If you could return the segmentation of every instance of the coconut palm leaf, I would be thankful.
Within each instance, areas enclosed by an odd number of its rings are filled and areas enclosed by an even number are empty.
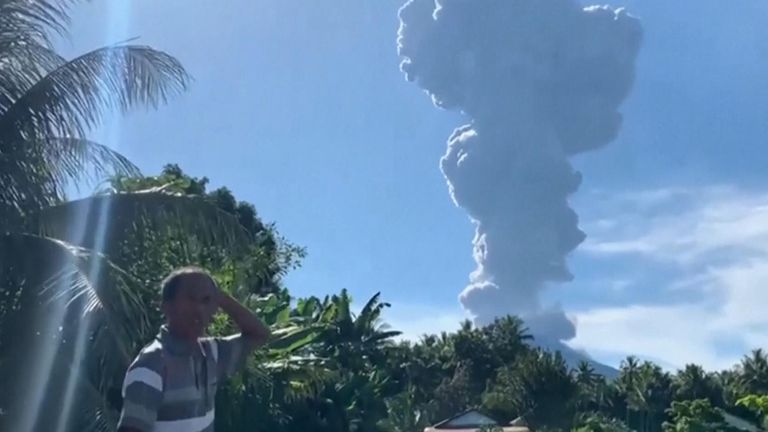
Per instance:
[[[2,188],[0,203],[18,213],[25,213],[32,209],[50,205],[62,200],[65,185],[81,179],[90,170],[95,177],[107,174],[130,175],[138,172],[125,158],[103,146],[99,146],[84,139],[87,130],[100,124],[104,110],[117,109],[124,111],[137,105],[156,106],[187,87],[189,78],[181,65],[170,55],[146,47],[118,45],[95,50],[68,62],[57,55],[45,44],[22,32],[18,38],[2,36],[2,23],[0,23],[0,89],[0,184]],[[45,7],[39,13],[42,23],[59,15]],[[10,1],[12,7],[22,7]]]
[[[73,353],[79,351],[83,357],[82,370],[88,371],[87,378],[96,389],[104,390],[116,384],[135,349],[131,341],[142,340],[149,330],[149,323],[132,278],[101,256],[60,240],[27,234],[0,234],[0,278],[3,288],[0,306],[0,363],[4,364],[2,381],[12,388],[23,388],[31,378],[26,374],[42,372],[21,366],[43,345],[58,344],[54,351],[58,359],[72,360]],[[13,407],[13,401],[5,401],[6,405]]]
[[[38,137],[52,136],[85,137],[87,130],[100,124],[105,110],[119,109],[124,112],[137,105],[147,105],[155,107],[186,88],[190,78],[178,60],[163,52],[145,46],[116,45],[94,50],[59,66],[26,90],[0,117],[0,139],[13,142],[33,136]]]
[[[400,331],[391,330],[393,331],[385,331],[377,332],[369,336],[364,336],[362,342],[366,344],[375,344],[381,342],[389,341],[394,338],[399,336],[403,333]]]
[[[104,145],[86,139],[54,137],[46,137],[27,144],[39,147],[46,161],[53,162],[54,166],[52,182],[58,179],[69,179],[75,181],[84,177],[84,173],[92,172],[92,178],[102,178],[109,174],[113,174],[129,176],[140,176],[140,170],[124,156]]]
[[[10,37],[22,35],[34,36],[38,42],[47,46],[53,46],[50,37],[51,32],[60,36],[66,35],[69,22],[68,8],[75,1],[69,0],[0,0],[0,37]]]
[[[399,336],[402,332],[392,331],[383,331],[388,328],[387,325],[382,323],[382,313],[385,308],[391,307],[390,303],[380,301],[380,292],[373,295],[362,309],[354,324],[357,332],[362,336],[370,336],[374,340],[381,340],[393,337]]]
[[[324,327],[316,325],[305,327],[288,327],[275,330],[272,331],[272,337],[266,348],[275,353],[287,353],[294,352],[314,342],[322,333]]]
[[[89,314],[103,314],[109,321],[110,331],[126,336],[144,333],[147,328],[147,321],[143,311],[143,303],[136,293],[135,280],[102,256],[57,239],[27,234],[0,234],[0,276],[6,271],[14,271],[16,276],[27,281],[19,287],[20,292],[16,294],[20,302],[18,311],[31,313],[33,309],[46,309],[52,304],[62,305],[80,315]],[[120,349],[127,355],[130,348]],[[120,323],[131,323],[129,328]],[[3,323],[2,329],[9,328]]]
[[[119,246],[121,238],[137,225],[160,232],[180,232],[209,244],[217,244],[234,248],[246,245],[254,237],[244,229],[235,216],[221,210],[202,197],[168,193],[159,188],[149,190],[125,193],[103,194],[64,203],[44,209],[33,217],[31,227],[38,227],[40,233],[48,236],[65,239],[81,247],[102,249],[110,255],[111,249],[103,249]],[[77,232],[73,227],[97,227],[104,223],[108,228],[100,233],[98,229],[91,229],[87,232]]]
[[[4,112],[31,87],[38,81],[45,77],[48,73],[66,62],[66,60],[49,47],[40,44],[32,37],[25,35],[6,37],[0,34],[0,62],[3,66],[0,70],[0,112]]]
[[[24,208],[44,207],[62,201],[61,193],[69,183],[77,186],[78,181],[88,178],[92,180],[115,173],[122,175],[139,176],[139,169],[123,156],[106,146],[84,139],[52,137],[48,137],[26,142],[14,152],[0,154],[0,182],[4,187],[0,192],[0,203],[16,204],[17,212],[23,212]]]
[[[381,310],[385,307],[390,306],[386,303],[380,303],[380,291],[373,295],[364,306],[361,311],[355,322],[355,326],[358,332],[363,333],[366,331],[375,327],[376,322],[380,317]]]

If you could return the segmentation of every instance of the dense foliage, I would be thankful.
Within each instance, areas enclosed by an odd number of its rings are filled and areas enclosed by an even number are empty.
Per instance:
[[[630,356],[622,363],[616,380],[602,378],[587,362],[571,369],[560,355],[536,348],[522,321],[508,316],[480,329],[465,321],[456,332],[423,336],[419,341],[404,341],[382,321],[388,304],[375,294],[357,312],[347,291],[324,298],[292,298],[282,276],[299,265],[305,251],[281,238],[274,225],[262,222],[253,205],[239,201],[226,187],[209,191],[207,179],[188,176],[178,166],[169,165],[156,177],[143,177],[123,156],[86,139],[88,129],[98,124],[104,111],[157,104],[187,85],[186,73],[174,58],[150,48],[121,45],[103,48],[68,62],[53,51],[48,32],[65,33],[70,0],[0,0],[0,347],[0,430],[113,431],[121,404],[120,385],[127,364],[161,324],[156,291],[159,280],[174,267],[195,263],[210,270],[220,285],[261,316],[274,332],[268,345],[254,354],[244,371],[218,391],[216,431],[414,432],[469,408],[478,408],[505,423],[521,417],[535,430],[593,432],[731,431],[733,414],[754,423],[764,423],[768,409],[768,356],[758,349],[729,371],[709,372],[694,364],[674,373]],[[69,202],[64,193],[67,183],[81,180],[89,174],[110,178],[96,195]],[[231,323],[219,315],[210,330],[217,334],[232,332]]]

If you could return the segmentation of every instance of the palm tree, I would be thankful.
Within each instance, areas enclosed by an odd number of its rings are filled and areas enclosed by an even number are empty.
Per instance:
[[[585,387],[589,388],[595,385],[599,381],[600,375],[596,373],[594,369],[590,363],[585,361],[581,361],[578,365],[574,372],[576,382],[581,385]]]
[[[513,363],[517,356],[526,351],[529,342],[533,341],[533,337],[524,323],[520,318],[513,316],[507,316],[495,319],[493,323],[482,328],[481,333],[486,341],[486,343],[499,358],[502,363]]]
[[[640,362],[638,358],[633,356],[629,356],[621,362],[620,369],[620,374],[618,379],[619,385],[623,387],[626,392],[629,393],[630,389],[637,380],[640,370]]]
[[[55,409],[55,402],[65,407],[51,421],[65,425],[69,423],[75,385],[89,383],[80,395],[93,395],[102,405],[106,383],[100,381],[113,368],[123,367],[133,348],[130,343],[149,331],[136,290],[136,280],[100,253],[99,233],[104,233],[110,207],[125,225],[142,218],[163,225],[174,223],[225,243],[247,237],[235,220],[200,200],[167,194],[160,189],[130,194],[107,194],[67,203],[64,194],[66,185],[111,174],[135,175],[139,170],[123,156],[87,138],[88,131],[99,124],[107,111],[125,111],[138,106],[156,107],[186,88],[190,80],[181,64],[169,55],[148,47],[122,43],[97,49],[68,61],[54,51],[51,34],[66,34],[69,9],[74,0],[0,0],[0,287],[0,363],[2,371],[1,381],[10,388],[18,381],[29,393],[2,392],[0,408],[12,415],[1,416],[0,422],[17,421],[8,430],[31,430],[40,409]],[[46,385],[61,385],[61,400],[54,401],[46,395]],[[98,423],[87,427],[105,427],[107,410],[97,406]],[[81,367],[86,357],[95,367]],[[87,377],[78,371],[99,372]],[[77,227],[87,235],[72,232]],[[109,231],[120,233],[119,225]]]
[[[597,374],[591,364],[583,360],[573,372],[574,379],[579,388],[579,399],[580,409],[584,411],[592,409],[600,410],[603,406],[605,381],[601,375]]]
[[[255,297],[252,293],[241,299],[250,308],[257,310],[264,323],[270,327],[273,337],[267,346],[257,352],[254,358],[236,382],[226,384],[218,393],[216,430],[254,430],[254,425],[258,424],[259,430],[282,430],[291,418],[287,410],[293,404],[308,398],[317,397],[325,386],[335,378],[329,368],[326,360],[306,354],[307,348],[320,341],[326,327],[318,324],[307,324],[302,315],[291,308],[291,300],[286,291],[262,297]],[[230,333],[232,329],[218,329],[224,333]]]
[[[636,410],[642,413],[640,430],[643,432],[648,432],[660,430],[661,424],[659,417],[669,405],[671,401],[671,385],[672,381],[669,375],[663,371],[659,366],[649,362],[644,362],[640,367],[638,377],[634,385],[633,397],[629,399]]]
[[[738,367],[736,368],[719,371],[713,374],[713,378],[720,393],[719,399],[723,401],[724,405],[732,408],[735,406],[738,400],[742,395],[740,380],[740,371]]]
[[[678,371],[674,378],[674,382],[675,396],[676,400],[685,400],[708,399],[716,406],[721,405],[723,400],[722,393],[714,376],[706,372],[701,366],[693,364],[689,364],[682,370]]]
[[[405,383],[390,375],[386,369],[381,367],[387,362],[390,352],[396,348],[392,340],[401,332],[390,330],[382,320],[382,312],[391,305],[380,300],[380,293],[376,294],[369,299],[357,315],[351,312],[352,300],[347,291],[342,289],[341,294],[326,298],[322,303],[316,302],[318,323],[325,325],[327,329],[320,339],[323,343],[315,350],[318,356],[328,359],[334,366],[336,383],[325,388],[322,394],[323,400],[317,408],[329,425],[329,430],[372,431],[376,429],[376,424],[387,412],[386,400],[399,393],[404,387]]]
[[[638,358],[631,356],[622,362],[617,385],[626,398],[626,424],[632,428],[633,423],[639,423],[639,428],[642,432],[657,430],[661,424],[657,422],[660,415],[669,404],[671,396],[671,379],[669,375],[662,371],[660,367],[649,362],[640,363]],[[638,413],[640,418],[633,418],[632,412]]]
[[[145,46],[118,44],[97,49],[70,60],[64,59],[53,50],[50,33],[66,34],[70,1],[60,0],[1,0],[0,6],[0,89],[0,182],[3,186],[0,194],[3,216],[29,212],[61,201],[65,185],[74,180],[80,180],[88,168],[97,176],[112,170],[127,173],[136,173],[135,167],[123,157],[107,148],[87,140],[88,131],[100,123],[105,112],[114,109],[126,111],[136,106],[146,105],[156,107],[187,87],[190,78],[176,59],[164,53]]]
[[[757,349],[752,351],[750,355],[744,357],[740,365],[739,382],[741,388],[744,394],[764,394],[768,393],[768,357],[762,349]]]
[[[574,419],[576,397],[578,393],[578,388],[560,352],[552,353],[536,350],[522,356],[515,365],[503,368],[499,373],[496,381],[483,396],[483,406],[491,413],[502,419],[511,420],[522,415],[530,425],[536,428],[550,427],[559,430],[570,430]]]
[[[383,347],[391,346],[391,339],[399,335],[399,331],[390,330],[382,320],[382,314],[384,309],[390,306],[388,302],[380,302],[380,293],[377,293],[369,299],[357,315],[352,312],[352,299],[345,289],[339,294],[327,298],[320,304],[316,299],[311,306],[317,323],[322,323],[328,326],[328,334],[324,337],[326,348],[329,353],[333,351],[333,357],[344,367],[356,368],[361,365],[361,361],[377,361]],[[309,303],[305,307],[310,308]]]
[[[409,386],[405,391],[389,400],[387,404],[388,415],[386,419],[382,421],[380,425],[381,429],[393,432],[410,432],[418,430],[422,430],[430,424],[428,420],[429,414],[419,405],[416,395],[417,390],[413,386]]]
[[[627,425],[631,427],[631,411],[636,406],[635,387],[638,381],[640,369],[640,363],[638,358],[633,356],[629,356],[620,364],[620,373],[617,384],[619,389],[624,395],[626,399],[626,416],[625,420]]]
[[[687,364],[683,370],[678,371],[675,377],[675,381],[676,393],[682,397],[683,399],[692,400],[698,399],[703,396],[704,392],[703,386],[705,385],[706,373],[700,366],[693,364]]]

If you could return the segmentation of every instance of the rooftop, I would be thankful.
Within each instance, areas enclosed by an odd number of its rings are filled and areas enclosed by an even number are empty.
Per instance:
[[[496,420],[476,409],[471,409],[444,420],[430,427],[425,428],[424,432],[439,432],[443,431],[460,432],[475,432],[485,426],[499,426],[503,432],[531,432],[523,419],[519,418],[507,425],[502,425]]]

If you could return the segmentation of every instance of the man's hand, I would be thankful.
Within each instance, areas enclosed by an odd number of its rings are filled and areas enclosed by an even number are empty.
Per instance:
[[[243,337],[247,339],[255,346],[260,346],[266,343],[270,336],[270,331],[254,314],[229,295],[220,289],[217,289],[216,300],[220,308],[233,320],[240,330]]]

